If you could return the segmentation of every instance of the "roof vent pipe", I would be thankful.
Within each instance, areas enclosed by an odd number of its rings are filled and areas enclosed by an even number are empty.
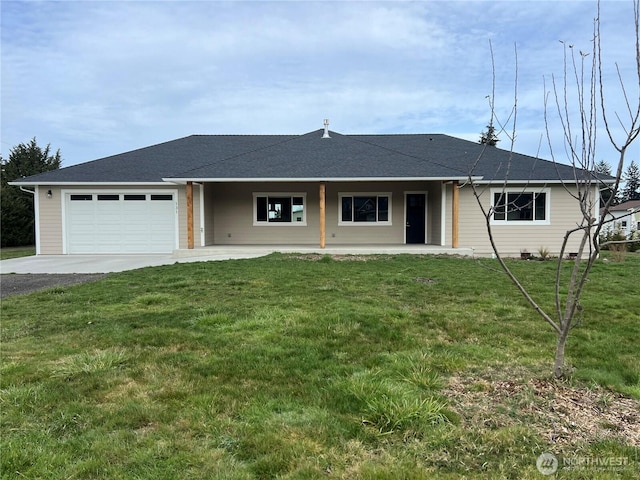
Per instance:
[[[329,135],[329,131],[328,127],[329,125],[329,121],[328,119],[324,119],[324,133],[322,137],[323,138],[331,138]]]

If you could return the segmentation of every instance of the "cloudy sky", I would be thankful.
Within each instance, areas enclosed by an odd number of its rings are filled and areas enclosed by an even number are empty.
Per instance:
[[[1,0],[1,154],[6,160],[12,147],[35,136],[39,144],[60,148],[66,166],[194,134],[301,134],[321,128],[324,117],[330,119],[330,129],[342,133],[443,133],[476,141],[490,118],[488,95],[492,93],[491,40],[496,64],[496,111],[499,119],[506,120],[514,101],[515,50],[518,58],[517,152],[551,158],[544,134],[544,78],[550,90],[551,75],[562,78],[564,48],[571,43],[574,52],[591,52],[596,1],[423,1],[419,2],[327,1],[13,1]],[[633,9],[630,1],[603,0],[601,8],[602,33],[609,107],[625,114],[613,64],[617,62],[630,94],[637,99],[638,80],[633,71]],[[611,162],[616,158],[601,130],[597,157]],[[554,151],[561,162],[565,157],[557,124],[553,121]],[[509,148],[508,138],[501,134],[503,148]],[[639,161],[640,146],[630,156]]]

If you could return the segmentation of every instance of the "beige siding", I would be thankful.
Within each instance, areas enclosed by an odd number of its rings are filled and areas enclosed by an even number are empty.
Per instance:
[[[404,204],[403,191],[398,184],[353,183],[327,184],[326,245],[337,244],[345,245],[354,244],[402,244],[404,240]],[[339,225],[340,208],[339,193],[391,193],[391,225],[373,225],[364,223],[351,226]]]
[[[204,196],[204,185],[194,185],[194,224],[195,246],[203,246],[207,244],[203,242],[204,222],[203,211],[201,209],[201,201]]]
[[[445,220],[444,224],[445,226],[445,230],[444,234],[445,240],[444,245],[448,247],[452,247],[452,185],[449,183],[443,185],[445,193],[445,209],[444,207]]]
[[[305,244],[318,245],[320,236],[319,217],[319,183],[207,183],[205,187],[205,236],[207,245],[242,244]],[[395,182],[391,183],[353,182],[336,183],[328,182],[326,186],[326,245],[365,244],[404,244],[404,192],[427,192],[428,224],[427,239],[439,243],[440,201],[440,182]],[[306,193],[306,225],[254,225],[253,219],[254,213],[253,196],[255,192],[270,193]],[[351,226],[339,225],[339,193],[391,193],[391,225],[362,225]],[[434,197],[435,210],[430,204]]]
[[[427,244],[438,245],[441,243],[442,221],[442,190],[445,186],[439,182],[433,182],[432,186],[429,191],[427,197],[427,206],[428,210],[427,217]]]
[[[215,239],[214,235],[217,230],[215,223],[214,206],[217,193],[218,185],[209,183],[204,185],[203,193],[204,197],[204,218],[205,240],[205,245],[211,245],[215,244]]]
[[[63,254],[62,206],[64,201],[60,187],[46,186],[38,186],[39,236],[39,253],[44,255],[49,254]],[[52,190],[52,197],[48,199],[47,194],[48,190]]]
[[[517,256],[525,249],[534,254],[542,247],[546,247],[553,254],[558,254],[566,231],[574,226],[579,222],[581,215],[578,204],[574,198],[561,186],[550,186],[549,190],[550,212],[550,225],[492,225],[492,232],[499,251],[506,256]],[[470,187],[462,187],[460,193],[459,247],[472,247],[477,255],[491,255],[492,253],[484,218]],[[567,253],[576,251],[579,243],[578,235],[574,235],[568,245]],[[488,209],[490,202],[490,189],[487,189],[482,196],[483,204]],[[447,191],[447,211],[451,212],[451,185]],[[447,227],[447,244],[451,243],[450,218]]]
[[[319,242],[319,186],[312,184],[287,184],[283,183],[270,185],[247,183],[210,183],[205,185],[205,206],[206,216],[205,225],[206,229],[205,234],[207,244],[223,245],[238,244],[314,244]],[[277,225],[253,226],[253,192],[286,193],[307,193],[306,204],[307,225]]]

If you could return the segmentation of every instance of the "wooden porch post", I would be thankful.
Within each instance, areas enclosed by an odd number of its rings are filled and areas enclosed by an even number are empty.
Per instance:
[[[459,198],[458,181],[454,180],[452,183],[452,248],[458,248],[459,244]]]
[[[319,207],[320,239],[320,248],[325,248],[326,238],[326,186],[324,182],[321,181],[319,191]]]
[[[188,180],[186,187],[186,194],[187,200],[186,204],[187,210],[187,245],[188,249],[194,249],[194,236],[193,213],[193,182]]]

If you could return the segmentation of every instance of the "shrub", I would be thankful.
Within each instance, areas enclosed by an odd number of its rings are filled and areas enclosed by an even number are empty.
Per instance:
[[[627,245],[628,251],[633,252],[640,250],[640,230],[635,230],[629,235],[628,240],[632,240],[634,241],[628,244]]]
[[[612,255],[612,259],[616,262],[623,262],[625,258],[627,250],[627,244],[621,244],[617,243],[615,244],[610,244],[609,249]]]
[[[550,256],[550,252],[548,248],[543,246],[541,246],[540,248],[539,246],[538,253],[539,255],[542,260],[547,260]]]
[[[607,242],[618,241],[622,241],[627,239],[623,233],[618,230],[608,230],[600,234],[599,238],[599,242],[602,246],[601,250],[613,250],[613,247],[617,244],[602,245]]]

